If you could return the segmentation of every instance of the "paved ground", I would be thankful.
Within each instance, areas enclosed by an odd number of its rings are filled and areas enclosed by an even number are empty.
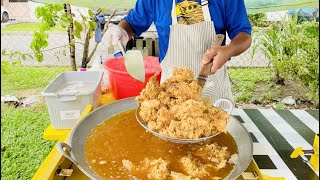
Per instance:
[[[7,22],[5,22],[1,23],[1,27],[4,27],[12,24],[14,22],[9,21]]]
[[[1,49],[6,49],[9,51],[16,51],[32,53],[32,51],[29,46],[33,36],[33,32],[5,32],[1,34]],[[63,51],[63,48],[59,48],[44,52],[44,60],[40,63],[33,59],[28,59],[22,62],[23,65],[31,66],[67,66],[70,64],[69,59],[69,53],[66,47],[66,56],[56,54]],[[261,52],[257,52],[253,59],[250,57],[250,48],[248,51],[239,56],[232,59],[228,64],[228,66],[245,67],[260,67],[268,65],[268,60],[265,59]],[[61,32],[51,32],[49,35],[49,46],[45,49],[51,49],[56,47],[60,47],[68,44],[68,37],[67,33]],[[93,59],[97,59],[101,54],[103,57],[107,57],[107,46],[105,42],[107,40],[103,40],[93,58]],[[76,43],[76,54],[77,64],[80,64],[83,51],[83,45]],[[1,56],[1,60],[8,60],[8,57]],[[91,49],[94,45],[94,38],[91,41]],[[7,25],[6,23],[2,23],[1,26]],[[13,22],[8,22],[9,24]]]

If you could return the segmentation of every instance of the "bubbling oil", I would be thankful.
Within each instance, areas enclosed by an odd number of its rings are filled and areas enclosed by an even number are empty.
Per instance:
[[[122,164],[122,160],[126,159],[137,165],[146,158],[155,159],[161,158],[169,162],[169,170],[177,172],[184,173],[184,171],[181,165],[178,161],[181,157],[185,156],[193,152],[200,147],[209,144],[216,143],[221,146],[226,146],[231,154],[238,153],[236,143],[233,138],[229,133],[221,133],[214,138],[202,143],[194,144],[176,144],[162,140],[143,129],[135,118],[135,109],[129,110],[114,116],[100,124],[94,129],[88,137],[85,146],[85,152],[88,163],[95,172],[104,179],[132,179],[132,177]],[[233,168],[234,164],[227,163],[226,167],[222,168],[222,169],[209,172],[211,177],[218,177],[223,178],[227,176]],[[138,178],[143,179],[147,179],[147,175],[145,171],[138,174]],[[207,177],[203,179],[210,179]]]

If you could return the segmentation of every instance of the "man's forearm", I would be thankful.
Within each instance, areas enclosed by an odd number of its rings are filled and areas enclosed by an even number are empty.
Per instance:
[[[131,39],[133,35],[133,31],[131,26],[130,23],[125,20],[122,20],[118,25],[124,29],[127,33],[130,41],[130,39]]]
[[[231,57],[240,55],[242,53],[248,49],[250,47],[252,40],[250,35],[246,33],[242,32],[232,39],[232,41],[227,46]]]

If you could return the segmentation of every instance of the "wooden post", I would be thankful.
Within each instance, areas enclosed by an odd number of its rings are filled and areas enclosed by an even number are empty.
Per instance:
[[[136,42],[136,48],[139,50],[143,50],[143,39],[137,39]]]
[[[67,15],[69,22],[68,31],[69,43],[70,55],[70,59],[71,67],[73,71],[77,71],[76,67],[75,52],[75,39],[73,33],[73,21],[71,12],[71,8],[70,4],[64,4],[64,8],[65,12]]]
[[[147,38],[146,41],[146,47],[148,51],[148,56],[152,56],[153,52],[152,54],[152,41],[154,41],[150,38]]]
[[[154,42],[155,42],[155,56],[158,57],[159,55],[159,49],[158,38],[156,38]]]
[[[83,53],[82,64],[82,68],[86,68],[87,67],[88,59],[89,46],[90,40],[89,42],[90,38],[90,31],[91,33],[90,29],[89,29],[86,34],[85,38],[84,47]]]

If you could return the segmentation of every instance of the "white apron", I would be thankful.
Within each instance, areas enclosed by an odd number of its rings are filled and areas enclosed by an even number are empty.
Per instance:
[[[179,24],[177,23],[176,8],[175,10],[176,4],[175,0],[173,0],[172,11],[172,24],[170,28],[170,33],[168,49],[165,57],[161,63],[162,71],[161,82],[163,82],[172,75],[173,69],[175,67],[179,67],[186,66],[194,72],[196,79],[201,69],[201,61],[203,56],[207,50],[213,45],[214,39],[216,34],[213,21],[212,22],[208,6],[208,0],[201,0],[202,9],[204,16],[204,21],[200,23],[188,25]],[[231,85],[229,76],[224,65],[214,75],[210,75],[207,80],[205,86],[203,90],[203,96],[212,98],[214,102],[215,101],[222,98],[227,98],[232,100]],[[229,107],[223,103],[219,106],[223,108]]]

